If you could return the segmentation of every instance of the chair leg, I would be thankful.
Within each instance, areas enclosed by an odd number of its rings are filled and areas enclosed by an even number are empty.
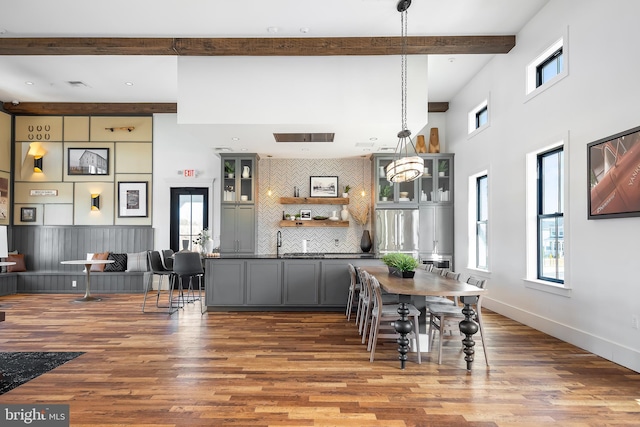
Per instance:
[[[150,274],[147,282],[145,285],[144,298],[143,296],[142,312],[144,313],[145,306],[146,300],[148,293],[149,289],[151,286],[153,282],[153,274]]]
[[[483,332],[483,326],[482,317],[480,313],[477,313],[477,322],[479,326],[479,330],[482,342],[483,350],[485,358],[486,366],[489,366],[489,361],[487,353],[487,349],[486,347],[485,340]]]
[[[361,332],[363,345],[366,341],[366,336],[369,324],[369,321],[371,317],[371,310],[372,312],[371,301],[367,306],[365,313],[363,328]]]
[[[446,319],[446,317],[444,316],[439,316],[439,330],[438,328],[439,333],[438,354],[438,364],[440,365],[442,362],[442,349],[444,338],[443,333],[444,335],[444,327]]]
[[[374,320],[372,318],[372,322],[370,334],[368,348],[370,352],[370,362],[374,362],[374,357],[377,341],[377,337],[380,325],[380,319],[376,315]],[[375,320],[375,325],[374,323]]]
[[[419,337],[419,319],[417,315],[414,315],[413,318],[414,328],[415,340],[415,344],[417,355],[418,364],[421,364],[421,355]]]
[[[352,309],[353,297],[354,290],[350,288],[345,312],[345,316],[347,316],[347,319],[350,320],[351,313]]]

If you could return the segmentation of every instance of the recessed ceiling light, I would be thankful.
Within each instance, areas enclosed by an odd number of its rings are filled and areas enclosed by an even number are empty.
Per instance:
[[[309,28],[303,27],[301,29],[300,27],[300,32],[304,34],[307,34],[309,32]]]
[[[34,83],[30,81],[25,81],[25,84],[28,85],[34,85]]]
[[[372,137],[368,139],[371,141],[377,141],[378,138],[376,137]]]
[[[124,85],[129,86],[133,86],[134,84],[134,83],[129,81],[124,83],[126,84]]]
[[[245,152],[249,150],[247,148],[243,148],[242,147],[241,151]]]
[[[241,139],[238,137],[232,137],[232,140],[234,141],[238,141]]]
[[[268,27],[267,30],[268,33],[270,33],[274,34],[278,32],[279,30],[279,28],[277,27]]]

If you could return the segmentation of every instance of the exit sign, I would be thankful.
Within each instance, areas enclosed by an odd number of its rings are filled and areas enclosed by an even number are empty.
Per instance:
[[[195,177],[195,170],[193,169],[185,169],[183,172],[183,176],[186,177]]]

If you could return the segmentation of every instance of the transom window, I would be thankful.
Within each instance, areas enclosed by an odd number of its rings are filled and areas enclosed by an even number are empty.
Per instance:
[[[486,105],[484,107],[477,112],[476,111],[475,118],[476,118],[475,123],[475,128],[477,129],[484,125],[488,122],[488,109]]]
[[[562,47],[561,47],[539,65],[536,68],[536,87],[540,86],[547,82],[561,73],[563,69],[563,51]]]

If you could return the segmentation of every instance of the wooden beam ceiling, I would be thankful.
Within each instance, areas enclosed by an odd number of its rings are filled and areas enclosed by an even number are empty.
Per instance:
[[[0,55],[32,56],[41,55],[166,55],[189,56],[306,56],[397,55],[401,54],[401,37],[340,37],[336,38],[4,38],[0,39]],[[407,54],[506,54],[515,46],[515,35],[502,36],[447,36],[407,37]]]
[[[177,113],[177,103],[51,103],[29,102],[14,104],[10,102],[2,103],[4,111],[11,114],[20,115],[150,115],[156,113]],[[448,109],[448,102],[428,102],[428,113],[446,112]]]

